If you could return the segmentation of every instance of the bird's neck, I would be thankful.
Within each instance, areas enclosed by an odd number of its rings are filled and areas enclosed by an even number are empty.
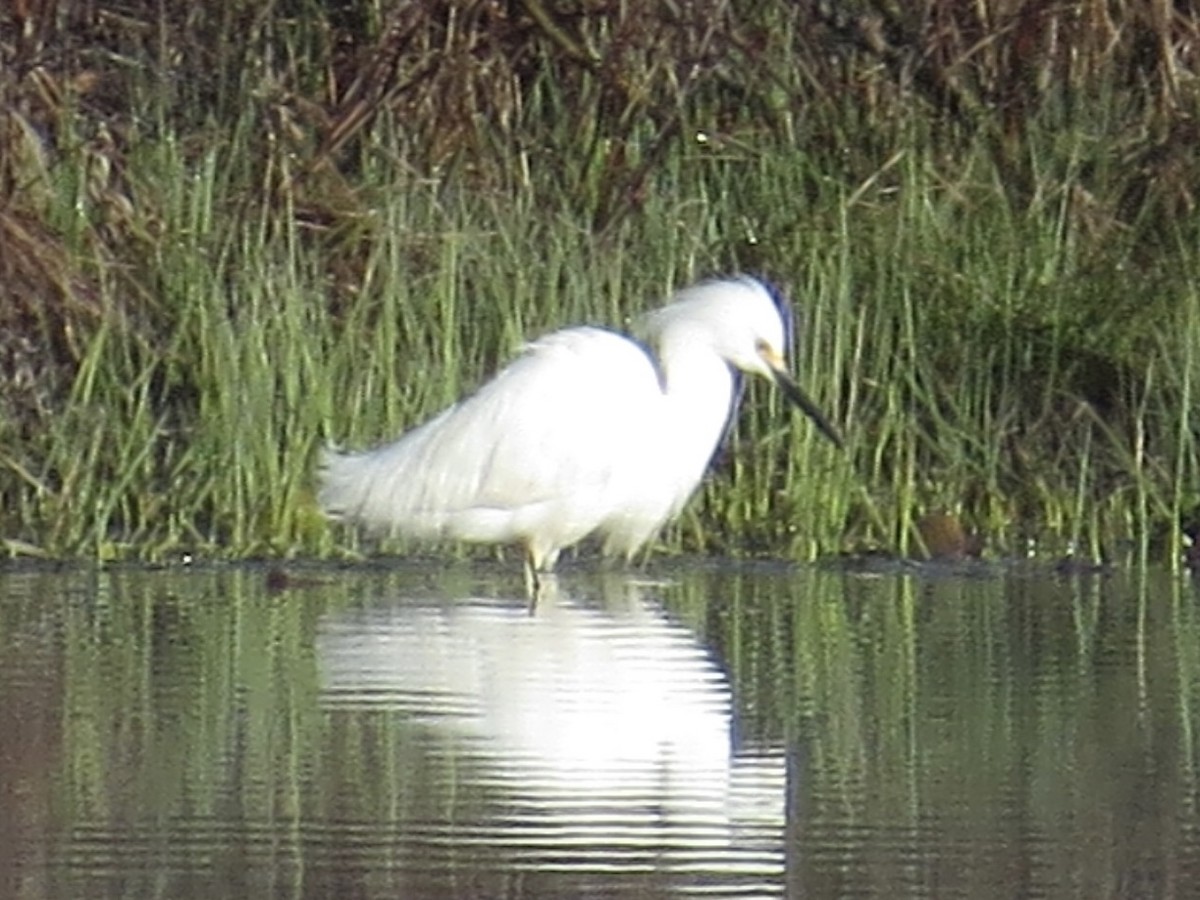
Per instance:
[[[689,442],[706,465],[725,429],[734,397],[735,377],[728,363],[703,344],[682,340],[666,341],[660,346],[659,365],[666,404],[666,415],[671,427],[687,433]],[[678,445],[684,445],[681,437]]]

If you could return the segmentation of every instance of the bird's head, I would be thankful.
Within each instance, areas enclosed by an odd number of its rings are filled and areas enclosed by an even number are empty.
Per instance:
[[[674,331],[689,341],[705,340],[716,353],[736,369],[767,378],[777,384],[788,399],[806,413],[826,436],[840,447],[843,441],[834,427],[800,387],[790,373],[786,361],[786,353],[791,337],[791,314],[786,301],[778,291],[760,278],[747,275],[705,281],[680,292],[673,303],[651,315],[650,326],[661,332]]]

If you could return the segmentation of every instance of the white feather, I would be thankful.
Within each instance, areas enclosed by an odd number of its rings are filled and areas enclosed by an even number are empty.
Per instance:
[[[783,358],[785,330],[780,312],[767,287],[753,278],[710,281],[679,293],[671,304],[645,317],[639,331],[644,343],[601,328],[573,327],[541,337],[481,389],[391,443],[360,453],[325,452],[320,473],[319,502],[329,515],[416,537],[523,544],[538,571],[552,568],[561,550],[594,533],[605,538],[605,552],[630,556],[680,511],[701,480],[728,421],[735,398],[733,367],[756,374],[779,376],[771,361]]]

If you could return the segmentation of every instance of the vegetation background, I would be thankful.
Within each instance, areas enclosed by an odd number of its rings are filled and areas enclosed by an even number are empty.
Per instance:
[[[990,553],[1177,560],[1179,533],[1194,533],[1200,478],[1194,386],[1199,375],[1200,16],[1194,3],[1157,0],[842,2],[475,0],[225,2],[12,0],[0,18],[0,532],[7,555],[157,559],[341,552],[352,539],[325,526],[312,505],[312,461],[322,441],[363,444],[391,436],[474,386],[530,336],[568,322],[620,323],[697,276],[740,268],[768,273],[798,302],[800,375],[849,438],[842,456],[755,391],[713,480],[664,543],[684,551],[792,555],[921,550],[920,522],[966,523]],[[950,554],[974,548],[955,536]]]

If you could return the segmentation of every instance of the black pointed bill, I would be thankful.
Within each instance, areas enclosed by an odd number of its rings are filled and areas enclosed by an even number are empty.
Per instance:
[[[787,398],[810,418],[822,433],[840,449],[845,449],[843,440],[838,432],[812,400],[808,397],[792,377],[786,373],[776,370],[773,374],[776,383]]]
[[[844,443],[840,434],[816,404],[812,401],[786,369],[777,354],[767,352],[762,354],[770,369],[775,382],[786,398],[805,413],[825,436],[840,449],[844,449]]]

